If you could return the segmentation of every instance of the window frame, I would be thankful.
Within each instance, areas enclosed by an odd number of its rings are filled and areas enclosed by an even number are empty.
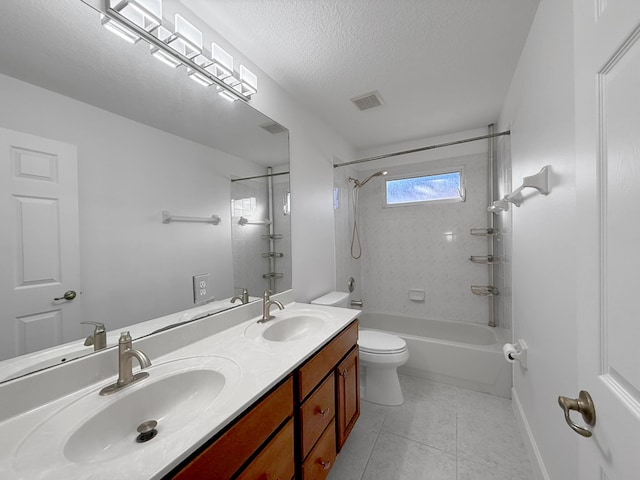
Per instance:
[[[466,202],[466,181],[464,167],[459,166],[457,167],[441,168],[416,171],[409,173],[407,172],[399,174],[389,175],[383,177],[382,187],[383,193],[382,197],[383,201],[383,208],[391,208],[415,206],[422,206],[430,204],[453,203]],[[460,189],[459,196],[455,198],[437,199],[398,203],[388,203],[387,192],[387,182],[392,181],[424,177],[431,177],[453,173],[458,173],[460,180]]]

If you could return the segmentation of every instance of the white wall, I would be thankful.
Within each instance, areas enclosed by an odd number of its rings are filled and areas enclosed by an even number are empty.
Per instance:
[[[529,345],[528,371],[514,368],[514,398],[519,405],[539,458],[535,460],[540,478],[563,479],[577,479],[577,436],[566,426],[557,403],[558,395],[576,396],[577,390],[575,270],[574,237],[580,234],[575,218],[575,201],[573,23],[571,0],[542,0],[506,100],[499,123],[499,129],[511,128],[511,152],[514,188],[519,186],[523,176],[533,175],[545,165],[551,165],[551,193],[545,197],[534,192],[521,207],[513,210],[513,320],[514,338],[524,338]]]

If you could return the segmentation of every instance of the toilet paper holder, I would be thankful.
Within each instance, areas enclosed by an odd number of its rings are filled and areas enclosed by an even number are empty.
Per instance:
[[[528,347],[526,343],[523,339],[518,339],[514,344],[506,343],[503,347],[503,353],[506,360],[511,363],[519,362],[523,368],[527,369],[527,357]]]

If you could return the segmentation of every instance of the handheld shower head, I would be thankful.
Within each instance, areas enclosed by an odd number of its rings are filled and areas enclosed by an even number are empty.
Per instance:
[[[371,175],[364,180],[363,181],[359,181],[359,180],[352,177],[349,177],[349,181],[353,181],[355,185],[355,187],[361,187],[363,186],[370,180],[374,177],[387,175],[388,172],[385,170],[383,171],[379,171]]]

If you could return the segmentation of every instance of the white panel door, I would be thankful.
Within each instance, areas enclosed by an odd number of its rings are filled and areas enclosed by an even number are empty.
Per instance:
[[[578,250],[577,294],[578,386],[591,394],[596,412],[595,425],[589,428],[593,437],[581,439],[579,446],[580,480],[628,480],[640,478],[640,250],[640,0],[574,0],[576,51],[576,140],[578,227],[576,238]],[[572,417],[576,424],[582,424],[582,417],[573,411]],[[568,392],[575,398],[579,392]]]
[[[7,129],[0,129],[0,226],[0,258],[2,266],[0,274],[0,301],[2,305],[0,324],[0,360],[35,351],[81,337],[80,324],[81,308],[78,216],[77,151],[75,146]],[[68,291],[78,292],[74,300],[53,300]]]

